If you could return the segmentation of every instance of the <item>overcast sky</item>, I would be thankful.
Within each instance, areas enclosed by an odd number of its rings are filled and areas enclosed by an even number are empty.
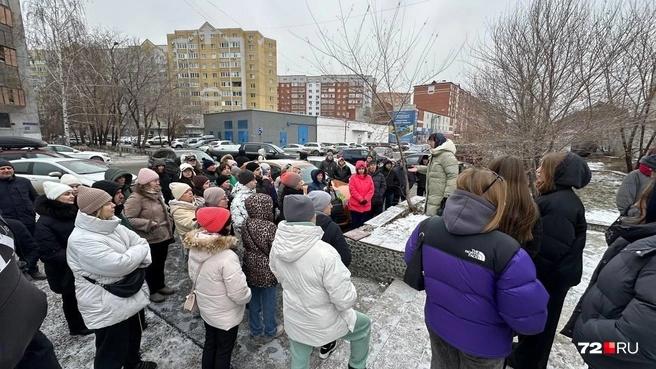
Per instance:
[[[335,20],[339,13],[338,0],[144,0],[89,0],[87,7],[87,17],[89,25],[110,29],[130,37],[147,38],[158,44],[166,44],[166,33],[171,33],[176,29],[198,29],[206,20],[216,28],[237,27],[259,31],[266,37],[276,39],[278,48],[278,74],[312,74],[318,72],[308,58],[315,60],[302,39],[316,39],[317,29],[310,15],[309,8],[328,33],[337,28],[339,24]],[[484,36],[487,25],[508,10],[513,0],[400,0],[405,13],[407,29],[420,26],[424,21],[428,21],[428,29],[439,33],[438,45],[430,52],[438,58],[464,46],[455,62],[436,78],[465,83],[467,64],[470,60],[467,53],[467,45]],[[343,8],[353,8],[353,15],[364,14],[368,3],[374,2],[377,9],[389,17],[399,0],[342,0]],[[362,18],[353,16],[352,21]]]

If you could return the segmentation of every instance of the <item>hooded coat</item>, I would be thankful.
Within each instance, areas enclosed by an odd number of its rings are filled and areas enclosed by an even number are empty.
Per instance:
[[[158,173],[163,196],[166,203],[174,199],[171,191],[169,186],[172,181],[172,177],[167,171],[166,169],[162,173],[158,172],[156,169],[157,166],[163,166],[166,168],[166,162],[164,159],[154,159],[152,169]]]
[[[27,178],[18,177],[14,175],[8,179],[0,180],[0,210],[5,218],[15,219],[21,222],[33,233],[35,222],[34,202],[38,195],[31,182]]]
[[[185,235],[196,227],[196,213],[197,207],[194,203],[184,202],[186,201],[171,200],[169,203],[170,213],[173,218],[175,225],[175,231],[179,235],[181,240],[184,240]]]
[[[374,174],[370,174],[374,185],[374,194],[372,198],[372,203],[376,203],[381,204],[384,202],[384,195],[387,189],[387,185],[385,176],[382,172],[382,169],[378,169]]]
[[[640,224],[629,224],[625,222],[618,231],[620,237],[612,243],[602,257],[592,276],[588,287],[576,307],[572,316],[562,332],[573,339],[574,343],[587,342],[621,341],[639,344],[639,353],[632,355],[617,354],[612,356],[590,355],[582,355],[587,364],[596,369],[626,368],[631,369],[646,368],[653,364],[656,357],[656,340],[653,339],[656,328],[656,291],[653,287],[656,283],[656,223]]]
[[[456,188],[456,182],[459,171],[459,166],[458,161],[455,155],[456,151],[456,147],[452,140],[448,140],[430,151],[430,156],[428,166],[418,165],[416,167],[418,173],[425,174],[426,178],[426,202],[425,215],[436,215],[442,204],[442,200],[450,195]]]
[[[233,190],[231,194],[233,198],[230,206],[230,210],[231,216],[233,223],[233,227],[237,230],[239,230],[244,222],[248,218],[248,213],[245,206],[245,200],[256,193],[256,189],[251,189],[241,183],[237,183]]]
[[[308,184],[307,191],[308,193],[314,191],[320,190],[322,191],[326,189],[327,185],[326,181],[325,183],[326,174],[325,172],[319,169],[314,169],[311,173],[312,183]],[[317,178],[318,174],[319,174],[322,173],[324,178],[324,181],[319,182]]]
[[[228,330],[240,324],[243,318],[246,303],[250,302],[251,292],[246,281],[246,277],[242,271],[238,256],[232,249],[238,242],[235,237],[206,232],[202,230],[195,230],[185,235],[185,243],[189,248],[188,273],[195,286],[196,301],[202,318],[209,325],[224,330]]]
[[[644,189],[650,184],[651,177],[642,172],[641,168],[632,171],[625,176],[616,194],[616,204],[620,214],[631,216],[635,216],[639,215],[639,210],[635,205]],[[652,171],[656,166],[653,156],[645,156],[640,161],[640,165],[647,167],[646,172]]]
[[[357,315],[353,309],[357,296],[357,292],[351,280],[351,274],[341,261],[339,255],[334,248],[322,241],[323,232],[321,228],[311,223],[288,223],[284,221],[279,224],[270,254],[270,266],[273,273],[281,284],[283,289],[283,311],[285,332],[292,340],[316,347],[322,346],[343,336],[354,329]]]
[[[274,222],[272,199],[265,195],[259,194],[249,198],[245,203],[248,216],[243,225],[241,234],[244,247],[244,262],[243,266],[249,286],[265,288],[276,286],[278,282],[269,267],[269,255],[277,228]]]
[[[135,192],[125,201],[124,213],[137,233],[151,244],[159,243],[173,238],[173,221],[170,216],[168,210],[161,193],[144,193]]]
[[[47,199],[45,195],[38,197],[35,203],[35,209],[39,217],[35,227],[34,238],[40,249],[40,258],[44,263],[47,280],[52,291],[60,294],[67,290],[74,292],[74,280],[73,275],[66,261],[66,250],[69,237],[75,226],[75,221],[77,213],[77,207],[73,204],[65,204],[55,200]]]
[[[333,171],[333,179],[348,183],[352,175],[352,173],[350,168],[346,163],[342,166],[341,167],[338,163]]]
[[[371,210],[371,204],[375,189],[374,188],[374,184],[372,178],[366,172],[366,164],[362,161],[358,161],[356,164],[356,174],[352,175],[349,184],[350,197],[348,201],[348,206],[349,210],[360,213],[364,213]],[[357,173],[357,169],[365,169],[365,174],[361,175]]]
[[[565,159],[556,169],[554,177],[555,189],[550,192],[542,194],[536,198],[542,221],[543,235],[540,250],[534,259],[538,277],[544,284],[557,288],[568,288],[576,285],[580,282],[582,273],[582,255],[586,240],[587,223],[585,217],[585,210],[581,201],[572,188],[581,189],[590,182],[591,172],[586,162],[580,157],[573,153],[568,153]]]
[[[131,195],[132,189],[133,175],[122,169],[113,167],[108,169],[105,173],[105,180],[115,182],[119,178],[125,176],[126,180],[124,186],[122,187],[123,193],[126,199]]]
[[[112,294],[98,284],[94,284],[83,277],[87,277],[103,284],[109,284],[117,282],[136,269],[147,267],[152,261],[148,242],[136,233],[121,225],[119,219],[115,217],[109,220],[103,220],[78,211],[75,222],[75,228],[68,239],[67,256],[67,262],[75,277],[76,296],[79,310],[87,327],[93,329],[108,327],[132,317],[149,304],[149,291],[145,280],[140,291],[128,298],[123,298]]]
[[[415,229],[407,242],[404,258],[408,264],[418,247],[420,231],[425,233],[422,252],[425,286],[427,296],[425,310],[426,324],[432,331],[461,352],[478,357],[500,359],[510,355],[514,333],[537,334],[543,330],[546,323],[548,295],[541,283],[537,280],[535,269],[530,257],[513,238],[497,230],[485,233],[484,229],[494,214],[495,206],[483,198],[457,189],[447,201],[442,217],[430,217]]]

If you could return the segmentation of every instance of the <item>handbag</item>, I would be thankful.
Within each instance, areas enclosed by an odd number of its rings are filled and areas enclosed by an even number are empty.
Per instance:
[[[419,232],[417,246],[415,251],[405,271],[403,281],[415,290],[421,291],[425,289],[424,279],[423,260],[422,250],[425,237],[425,233],[424,230],[425,226],[431,218],[428,218],[419,224]]]
[[[628,209],[620,215],[604,232],[606,242],[609,247],[619,236],[619,231],[622,225],[622,220],[628,215],[629,209]]]
[[[190,292],[186,295],[185,301],[183,305],[183,310],[190,313],[194,314],[199,311],[198,305],[196,299],[196,292],[195,287],[199,276],[203,266],[204,262],[200,264],[200,265]]]
[[[84,276],[85,279],[93,284],[98,285],[114,295],[123,298],[131,297],[141,290],[145,279],[145,268],[138,268],[133,271],[118,281],[110,284],[103,284],[91,278]]]

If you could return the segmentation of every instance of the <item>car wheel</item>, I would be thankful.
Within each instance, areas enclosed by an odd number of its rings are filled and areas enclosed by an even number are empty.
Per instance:
[[[94,156],[89,159],[92,160],[102,162],[104,163],[104,160],[100,157],[98,156]]]
[[[316,150],[312,152],[312,155],[315,156],[320,156],[320,152]]]

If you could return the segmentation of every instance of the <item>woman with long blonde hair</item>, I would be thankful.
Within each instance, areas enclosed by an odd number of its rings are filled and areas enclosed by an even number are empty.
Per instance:
[[[569,152],[555,152],[544,155],[537,171],[536,185],[539,195],[535,200],[538,205],[543,226],[543,235],[540,249],[534,260],[538,277],[549,293],[548,318],[544,333],[532,336],[520,336],[519,343],[512,355],[510,365],[516,369],[545,369],[547,364],[563,304],[568,291],[571,287],[579,284],[582,274],[582,255],[586,240],[587,224],[585,218],[585,209],[580,199],[573,190],[582,188],[590,182],[591,172],[586,162],[576,154]]]
[[[511,156],[504,156],[494,159],[488,166],[489,169],[497,173],[505,179],[507,190],[505,207],[503,216],[499,225],[499,230],[509,235],[519,242],[532,258],[539,252],[542,233],[542,224],[537,206],[530,192],[528,179],[523,162],[519,158]]]
[[[470,168],[461,173],[457,180],[457,188],[447,199],[442,217],[433,216],[424,221],[415,229],[406,245],[405,259],[408,264],[416,252],[421,252],[426,295],[425,318],[430,337],[432,352],[431,368],[471,368],[500,369],[511,350],[513,333],[536,334],[543,330],[546,319],[547,293],[536,277],[534,265],[530,257],[513,238],[499,230],[506,209],[507,187],[504,178],[488,169]]]

